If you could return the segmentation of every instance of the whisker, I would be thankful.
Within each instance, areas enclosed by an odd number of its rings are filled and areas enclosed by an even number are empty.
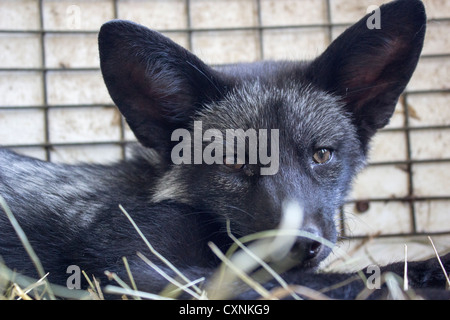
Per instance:
[[[237,210],[243,213],[244,213],[253,219],[255,219],[255,215],[241,208],[231,205],[225,205],[225,207],[232,209]]]

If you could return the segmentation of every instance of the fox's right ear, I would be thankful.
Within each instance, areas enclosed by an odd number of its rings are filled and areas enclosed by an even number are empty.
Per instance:
[[[339,96],[345,104],[347,110],[353,117],[363,147],[367,148],[368,141],[375,132],[386,125],[394,111],[397,101],[410,79],[418,62],[423,45],[426,23],[425,8],[420,0],[397,0],[381,6],[375,14],[379,13],[379,28],[369,28],[368,21],[373,16],[369,14],[341,34],[328,48],[322,55],[312,62],[307,71],[306,77],[321,89]]]
[[[140,25],[128,21],[114,20],[103,25],[99,33],[99,48],[101,69],[105,83],[112,98],[138,139],[143,145],[167,152],[171,145],[171,134],[175,129],[189,126],[189,118],[194,114],[197,107],[203,104],[208,100],[217,99],[223,92],[224,87],[217,73],[194,55],[171,40],[157,32]]]

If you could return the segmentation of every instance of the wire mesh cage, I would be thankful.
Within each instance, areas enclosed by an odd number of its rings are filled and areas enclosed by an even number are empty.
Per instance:
[[[109,97],[100,73],[97,46],[97,34],[101,24],[111,19],[128,19],[158,30],[193,52],[206,62],[215,65],[238,62],[249,62],[264,59],[309,59],[316,56],[347,27],[363,16],[371,5],[378,5],[386,1],[330,0],[100,0],[89,1],[40,0],[0,0],[0,144],[25,154],[49,161],[64,162],[108,162],[127,157],[127,145],[136,140]],[[402,244],[411,242],[411,254],[421,258],[432,252],[424,240],[424,235],[432,235],[440,251],[450,249],[450,43],[450,2],[445,0],[425,0],[428,16],[428,27],[424,50],[415,74],[399,102],[392,122],[375,137],[370,155],[369,166],[358,176],[348,202],[339,213],[339,228],[345,241],[341,244],[355,254],[362,253],[361,265],[374,258],[378,262],[389,261],[403,254]]]

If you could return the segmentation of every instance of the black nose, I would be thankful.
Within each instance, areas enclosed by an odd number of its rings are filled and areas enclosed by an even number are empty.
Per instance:
[[[290,253],[291,257],[302,262],[305,262],[314,258],[319,254],[322,249],[322,243],[313,239],[305,237],[299,237],[292,247]],[[310,232],[314,234],[317,234],[317,232]]]

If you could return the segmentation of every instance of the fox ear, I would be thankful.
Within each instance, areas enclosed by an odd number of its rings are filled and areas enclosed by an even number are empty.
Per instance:
[[[143,145],[168,152],[171,142],[171,134],[176,128],[187,127],[189,118],[194,114],[196,108],[208,99],[213,99],[220,95],[221,85],[216,72],[207,66],[194,55],[164,36],[143,26],[127,21],[116,20],[104,24],[99,33],[99,48],[101,69],[105,83],[112,98],[138,139]]]
[[[400,96],[410,79],[417,64],[422,48],[425,34],[426,18],[424,7],[420,0],[398,0],[382,6],[375,13],[369,14],[348,29],[335,40],[321,56],[314,60],[307,71],[307,77],[315,84],[326,91],[341,97],[346,104],[347,110],[353,114],[354,120],[358,128],[361,141],[365,147],[376,130],[385,126],[394,112],[395,106]],[[374,14],[379,14],[380,29],[369,29],[370,22],[374,18]]]

